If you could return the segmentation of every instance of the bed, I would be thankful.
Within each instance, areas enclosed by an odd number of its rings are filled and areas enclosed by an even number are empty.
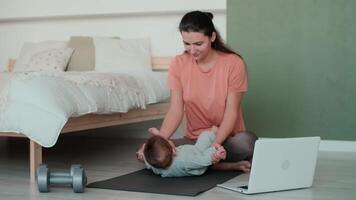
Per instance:
[[[78,131],[125,124],[145,121],[163,118],[167,111],[169,106],[169,102],[160,100],[161,101],[152,103],[140,105],[139,103],[132,106],[128,107],[128,112],[117,112],[116,109],[114,113],[107,110],[101,110],[100,112],[92,113],[95,111],[88,112],[85,114],[81,113],[74,115],[69,115],[64,124],[60,126],[59,134],[68,134]],[[51,142],[47,143],[31,135],[24,133],[18,130],[16,131],[5,131],[0,129],[0,136],[4,137],[8,137],[29,138],[30,142],[29,148],[30,160],[30,180],[35,182],[35,172],[36,166],[42,162],[42,146],[49,147],[53,146],[57,140],[55,135]],[[166,70],[171,59],[170,57],[152,57],[152,71]],[[11,73],[13,69],[16,60],[11,59],[9,62],[8,69]],[[4,116],[0,120],[5,121]],[[54,77],[58,79],[62,77]]]

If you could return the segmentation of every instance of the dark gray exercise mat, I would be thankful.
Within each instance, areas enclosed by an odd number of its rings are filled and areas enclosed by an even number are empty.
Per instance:
[[[159,176],[154,174],[150,171],[146,169],[143,169],[138,171],[106,180],[91,183],[86,186],[90,188],[95,188],[108,189],[141,192],[154,193],[176,195],[195,196],[202,192],[206,191],[214,187],[218,184],[222,183],[236,176],[241,174],[243,172],[237,171],[220,171],[208,170],[204,175],[198,176],[183,177],[169,178],[162,178]]]

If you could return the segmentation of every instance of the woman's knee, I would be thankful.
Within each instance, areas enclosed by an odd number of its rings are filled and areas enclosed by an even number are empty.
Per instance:
[[[229,137],[226,141],[223,146],[226,148],[227,152],[227,160],[231,161],[250,160],[252,159],[254,147],[255,143],[258,138],[255,133],[254,133],[250,131],[242,131],[244,132],[239,132],[234,135],[233,137]]]
[[[242,132],[237,132],[234,137],[236,137],[237,140],[242,142],[243,143],[247,144],[251,147],[252,146],[253,148],[256,141],[258,138],[256,134],[254,132],[250,131],[244,131]]]

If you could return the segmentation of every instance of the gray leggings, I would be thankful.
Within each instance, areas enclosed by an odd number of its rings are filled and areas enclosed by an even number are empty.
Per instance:
[[[229,137],[227,138],[223,144],[224,147],[227,153],[227,158],[226,158],[225,162],[236,162],[240,161],[245,160],[251,161],[252,159],[255,141],[258,139],[256,135],[252,132],[248,131],[243,131],[245,132],[239,132],[234,135],[235,136]],[[181,138],[177,139],[172,139],[172,140],[176,146],[182,145],[185,144],[195,144],[195,140],[191,140],[186,138]]]

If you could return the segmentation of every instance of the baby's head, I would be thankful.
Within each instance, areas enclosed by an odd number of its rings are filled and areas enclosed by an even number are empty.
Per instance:
[[[150,137],[147,141],[144,148],[144,156],[147,162],[151,165],[156,168],[166,169],[167,168],[171,165],[173,159],[174,153],[175,152],[174,145],[169,142],[169,141],[158,135],[153,135],[155,136]]]

